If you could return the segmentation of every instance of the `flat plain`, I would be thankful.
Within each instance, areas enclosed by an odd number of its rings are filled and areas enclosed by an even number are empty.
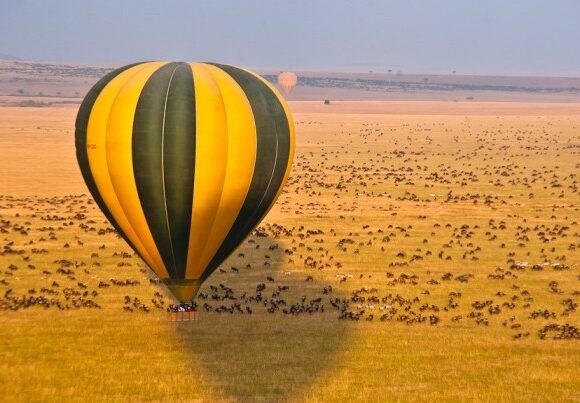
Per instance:
[[[579,401],[580,397],[579,234],[580,105],[572,103],[440,102],[291,102],[297,129],[297,147],[292,174],[277,204],[244,244],[213,274],[199,292],[197,321],[170,323],[165,310],[172,298],[114,231],[87,194],[74,157],[74,122],[76,106],[34,108],[1,107],[0,115],[0,400],[75,400],[264,401],[507,400]]]

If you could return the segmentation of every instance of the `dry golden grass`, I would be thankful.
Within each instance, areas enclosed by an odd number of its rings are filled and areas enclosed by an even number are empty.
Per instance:
[[[254,235],[215,273],[201,289],[212,312],[201,309],[196,322],[172,323],[150,300],[172,302],[136,256],[118,256],[130,250],[113,232],[87,195],[76,167],[73,138],[75,109],[61,108],[0,108],[0,282],[0,388],[3,400],[159,400],[182,401],[252,400],[331,401],[360,400],[578,400],[580,349],[577,339],[554,339],[554,331],[541,340],[538,331],[549,323],[579,325],[578,309],[567,311],[563,301],[578,302],[578,164],[580,119],[569,107],[510,105],[493,104],[445,115],[447,104],[415,106],[424,114],[379,114],[372,104],[345,105],[346,113],[314,113],[296,103],[297,149],[293,173],[285,191],[260,228],[267,236]],[[306,303],[320,297],[325,311],[295,315],[267,311],[272,299],[298,305],[304,295]],[[214,309],[236,302],[212,300],[211,286],[231,286],[240,305],[251,308],[254,314],[218,313]],[[34,306],[11,311],[11,296],[43,296],[60,302],[63,309]],[[266,284],[267,306],[246,300],[261,282]],[[340,319],[335,301],[360,320]],[[124,311],[136,298],[152,310]],[[111,279],[139,281],[135,286],[111,286]],[[290,286],[277,299],[269,296],[280,285]],[[102,308],[73,307],[88,300]],[[65,288],[82,293],[65,299]],[[553,317],[531,319],[539,311]],[[383,316],[394,307],[392,317]]]

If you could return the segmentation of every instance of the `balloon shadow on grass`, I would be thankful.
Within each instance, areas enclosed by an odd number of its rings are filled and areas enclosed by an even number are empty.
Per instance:
[[[323,294],[323,288],[329,284],[316,280],[318,270],[311,268],[309,273],[287,266],[288,257],[285,253],[285,246],[280,240],[267,236],[257,236],[253,234],[206,282],[199,293],[208,295],[207,299],[197,298],[199,306],[198,320],[194,322],[176,323],[175,330],[179,347],[191,362],[192,370],[201,375],[210,388],[218,394],[217,398],[240,400],[284,400],[301,398],[329,373],[347,347],[353,325],[337,319],[340,313],[330,305],[330,298],[345,298],[335,290],[329,294]],[[278,287],[288,286],[288,290],[282,290],[276,299],[283,299],[287,303],[272,313],[268,312],[269,302],[266,307],[263,302],[241,302],[244,292],[247,297],[256,296],[256,288],[260,284],[267,286],[260,294],[269,300]],[[324,312],[302,313],[298,315],[284,314],[281,309],[289,309],[292,304],[302,304],[304,296],[304,306],[309,306],[311,301],[321,298],[320,306],[324,305]],[[224,295],[220,284],[233,289],[238,300],[212,301],[211,294]],[[236,302],[240,302],[245,313],[216,313],[215,309],[222,305],[230,306]],[[203,307],[204,303],[210,304],[214,310],[208,312]],[[305,281],[309,274],[315,278],[311,281]],[[217,287],[219,292],[212,292],[211,286]],[[247,314],[246,307],[252,309],[252,314]]]

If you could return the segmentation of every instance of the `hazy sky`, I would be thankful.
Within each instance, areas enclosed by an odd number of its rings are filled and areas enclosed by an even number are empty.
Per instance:
[[[455,70],[459,73],[565,75],[580,76],[580,0],[426,0],[420,1],[310,0],[306,1],[244,0],[135,1],[111,0],[0,0],[0,53],[33,60],[120,64],[143,60],[161,59],[189,61],[221,61],[256,68],[350,71],[385,71],[389,68],[406,72],[445,73]]]

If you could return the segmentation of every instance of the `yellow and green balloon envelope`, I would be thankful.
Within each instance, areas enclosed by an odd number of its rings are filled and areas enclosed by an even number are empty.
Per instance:
[[[87,94],[79,110],[76,122],[76,149],[78,162],[85,181],[94,199],[110,222],[179,300],[186,301],[194,298],[201,284],[241,243],[263,218],[276,200],[289,174],[294,151],[294,125],[289,111],[282,98],[269,83],[254,73],[234,66],[210,63],[144,62],[122,67],[103,77]]]

